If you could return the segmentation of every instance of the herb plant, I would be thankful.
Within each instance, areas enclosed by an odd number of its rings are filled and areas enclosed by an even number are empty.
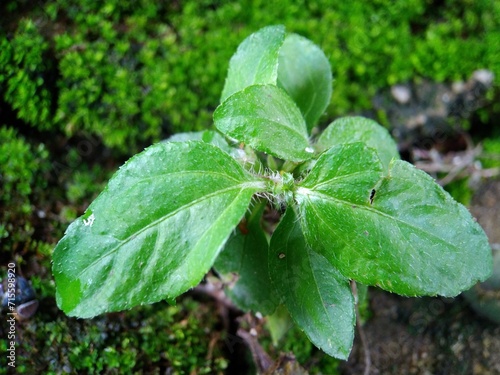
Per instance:
[[[283,26],[269,26],[246,38],[231,59],[220,105],[213,114],[217,131],[177,134],[166,142],[156,144],[130,159],[112,178],[106,188],[79,219],[70,225],[53,254],[53,270],[57,287],[57,303],[68,315],[89,318],[104,312],[121,310],[166,299],[170,301],[198,284],[212,267],[228,284],[228,294],[239,307],[268,315],[283,307],[314,344],[330,355],[344,359],[348,357],[354,336],[355,306],[350,280],[407,296],[439,295],[454,296],[489,276],[492,266],[491,251],[485,234],[464,206],[453,200],[431,177],[399,158],[396,146],[386,130],[371,120],[358,117],[342,118],[333,122],[314,140],[311,134],[330,101],[332,76],[328,60],[320,49],[309,40],[294,34],[287,35]],[[283,214],[278,224],[272,220],[273,212]]]

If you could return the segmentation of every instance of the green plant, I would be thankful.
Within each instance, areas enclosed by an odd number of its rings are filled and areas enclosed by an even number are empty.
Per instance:
[[[37,128],[43,130],[52,128],[51,122],[51,115],[52,95],[47,81],[51,81],[50,71],[52,62],[47,56],[48,44],[32,20],[21,20],[14,36],[10,41],[0,34],[0,89],[4,98],[17,113],[17,117]]]
[[[209,127],[213,109],[217,106],[226,68],[225,64],[242,38],[261,26],[278,22],[324,46],[335,76],[335,89],[323,122],[348,113],[370,110],[374,93],[390,85],[424,77],[439,81],[464,80],[479,66],[495,73],[496,85],[492,93],[497,95],[500,78],[500,49],[495,47],[500,37],[500,3],[491,0],[430,2],[422,0],[395,2],[390,0],[338,2],[320,0],[271,2],[262,0],[157,2],[152,0],[128,3],[111,0],[51,0],[32,4],[27,1],[8,1],[0,3],[0,11],[9,21],[0,25],[0,77],[3,99],[18,118],[40,129],[65,130],[68,136],[83,132],[101,137],[104,144],[128,155],[172,133],[203,130]],[[500,111],[498,104],[491,98],[491,107],[482,111],[481,121],[485,123]]]
[[[225,279],[232,275],[227,292],[241,309],[271,314],[282,303],[294,321],[316,346],[332,356],[347,358],[352,344],[355,323],[354,300],[350,280],[407,296],[428,295],[454,296],[489,276],[492,266],[491,252],[484,232],[463,206],[453,200],[430,176],[399,159],[396,146],[385,129],[370,120],[357,117],[340,119],[332,123],[314,143],[309,135],[330,101],[332,78],[329,63],[322,51],[310,41],[295,34],[286,35],[283,26],[270,26],[262,29],[245,40],[231,59],[221,104],[214,113],[215,125],[230,141],[213,131],[177,135],[168,142],[155,144],[129,160],[111,179],[108,186],[79,219],[72,223],[54,251],[53,262],[58,304],[68,315],[88,318],[107,311],[116,311],[164,299],[173,302],[176,297],[198,284],[212,266]],[[273,210],[284,215],[275,229],[272,220],[262,220]]]
[[[500,168],[500,138],[487,138],[482,141],[483,148],[483,152],[480,156],[480,160],[484,168]]]
[[[39,194],[46,186],[45,174],[49,170],[48,157],[48,152],[43,144],[32,146],[13,128],[0,126],[0,208],[0,240],[0,251],[11,251],[16,248],[16,243],[28,240],[34,232],[30,219],[33,210],[32,195]],[[9,237],[7,241],[3,239]]]

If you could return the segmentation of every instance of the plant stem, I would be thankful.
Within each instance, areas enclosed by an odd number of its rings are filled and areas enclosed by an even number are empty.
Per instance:
[[[351,280],[350,284],[352,293],[355,299],[355,310],[357,323],[357,327],[363,349],[364,355],[364,362],[365,364],[364,375],[369,375],[371,366],[371,356],[366,337],[362,325],[358,302],[358,298],[357,287],[355,281]]]

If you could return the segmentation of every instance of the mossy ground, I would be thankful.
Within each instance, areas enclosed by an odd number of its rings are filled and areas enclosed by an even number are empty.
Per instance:
[[[500,38],[500,6],[498,2],[486,0],[464,2],[453,0],[438,3],[416,0],[395,3],[387,0],[370,3],[363,1],[343,2],[303,1],[215,1],[157,2],[144,0],[134,5],[113,0],[91,2],[66,0],[39,2],[34,6],[28,1],[8,1],[1,6],[5,17],[1,25],[0,84],[5,104],[13,110],[16,118],[38,129],[56,131],[69,135],[82,133],[98,135],[105,144],[129,154],[173,132],[200,130],[211,126],[212,111],[218,105],[229,59],[240,42],[255,30],[267,25],[281,23],[291,32],[297,32],[314,41],[324,50],[331,63],[334,77],[334,93],[324,123],[337,116],[369,109],[373,95],[382,87],[423,77],[441,81],[466,79],[477,68],[489,68],[496,76],[496,85],[500,82],[500,53],[496,46]],[[498,102],[494,111],[499,112]]]
[[[40,298],[41,305],[36,318],[17,325],[18,344],[16,369],[18,374],[58,374],[62,373],[81,374],[164,374],[166,370],[173,374],[202,374],[223,373],[229,363],[224,356],[226,348],[224,334],[215,328],[219,323],[217,315],[212,312],[213,305],[209,302],[201,303],[188,298],[182,298],[176,306],[169,306],[164,303],[137,308],[128,312],[111,314],[85,321],[66,317],[55,309],[53,297]],[[2,356],[2,369],[0,373],[6,373],[6,359]],[[0,348],[5,354],[7,347],[7,341],[3,340]],[[2,337],[6,336],[6,331],[2,331]]]

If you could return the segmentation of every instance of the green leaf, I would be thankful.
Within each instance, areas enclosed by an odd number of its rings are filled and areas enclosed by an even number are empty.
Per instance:
[[[301,221],[309,245],[328,259],[344,276],[368,285],[375,285],[387,290],[408,296],[425,295],[454,296],[478,282],[486,279],[491,272],[491,253],[486,236],[465,207],[453,200],[429,175],[402,161],[392,161],[387,175],[376,181],[381,169],[374,151],[356,144],[335,147],[324,153],[297,190],[295,198],[300,208]],[[346,165],[351,160],[359,160],[358,167],[351,170]],[[367,160],[367,154],[371,155],[372,161]]]
[[[331,356],[347,360],[353,342],[355,321],[354,300],[348,280],[344,277],[321,255],[315,252],[307,245],[298,219],[293,207],[288,207],[281,221],[271,239],[269,258],[269,265],[271,278],[276,289],[282,296],[284,304],[287,308],[292,318],[314,344]]]
[[[265,27],[247,37],[239,46],[236,53],[232,57],[229,64],[228,73],[223,91],[221,97],[221,103],[225,100],[232,94],[252,85],[259,84],[276,84],[278,73],[278,60],[279,50],[285,39],[285,27],[280,25]]]
[[[309,144],[306,125],[300,111],[290,97],[281,89],[273,85],[256,85],[247,88],[234,94],[219,106],[214,113],[215,126],[225,135],[245,143],[258,151],[265,152],[282,159],[300,162],[312,158],[313,150]]]
[[[265,324],[270,333],[273,345],[276,347],[288,331],[293,328],[294,324],[292,320],[288,311],[284,305],[279,304],[276,309],[271,315],[266,316],[266,320]]]
[[[332,91],[332,77],[331,68],[328,60],[321,49],[309,40],[296,34],[292,34],[287,36],[279,52],[278,85],[284,89],[294,100],[300,109],[306,121],[309,132],[316,125],[320,117],[324,112],[330,102]]]
[[[373,120],[362,117],[345,117],[336,120],[326,128],[317,141],[316,148],[320,151],[326,150],[334,146],[348,143],[363,142],[368,146],[376,150],[385,169],[387,170],[392,159],[400,159],[396,144],[387,130]]]
[[[201,141],[215,145],[230,155],[249,171],[262,171],[263,167],[253,149],[246,147],[243,149],[229,145],[225,138],[217,131],[207,130],[196,132],[187,132],[174,134],[164,141],[169,142],[183,142],[193,140]]]
[[[320,156],[314,166],[306,177],[299,185],[297,192],[299,201],[310,194],[310,189],[314,188],[314,192],[327,196],[331,196],[349,205],[360,205],[369,204],[369,198],[372,190],[376,185],[382,176],[382,167],[380,161],[375,152],[367,147],[362,143],[357,143],[347,144],[333,147]]]
[[[276,308],[278,299],[270,285],[269,273],[267,261],[268,255],[268,240],[260,224],[261,217],[267,201],[262,201],[247,218],[243,220],[229,239],[214,265],[218,273],[230,284],[227,290],[229,297],[241,310],[259,312],[265,315],[271,314]]]
[[[159,143],[130,159],[114,176],[107,187],[89,207],[84,216],[72,223],[54,251],[53,270],[57,287],[57,303],[68,315],[86,318],[105,312],[126,309],[139,304],[151,303],[164,299],[172,299],[196,285],[210,268],[231,232],[243,216],[254,193],[265,188],[265,183],[256,180],[228,155],[215,146],[200,141]]]
[[[225,152],[232,154],[233,149],[227,142],[218,132],[211,130],[204,130],[197,132],[190,132],[178,133],[173,135],[166,140],[168,142],[182,142],[195,140],[196,141],[201,141],[215,145]]]

